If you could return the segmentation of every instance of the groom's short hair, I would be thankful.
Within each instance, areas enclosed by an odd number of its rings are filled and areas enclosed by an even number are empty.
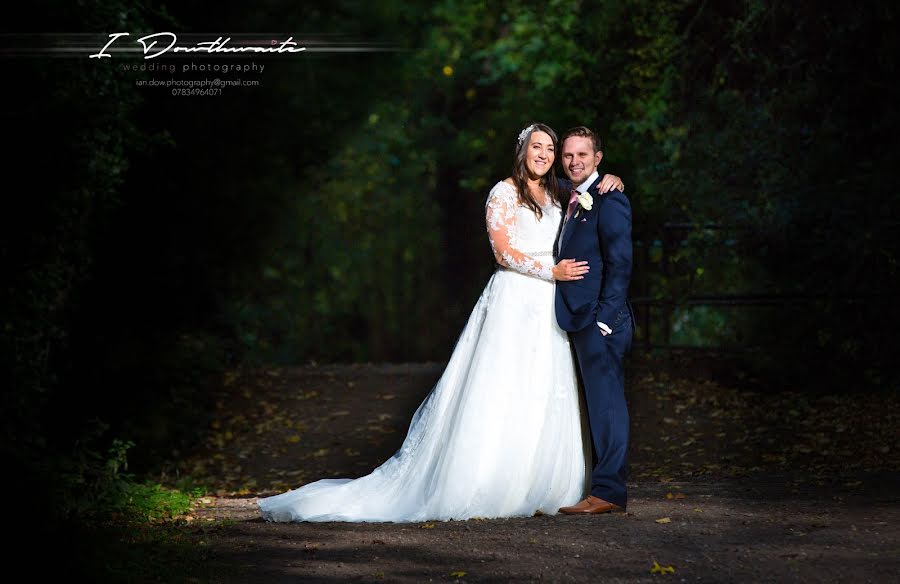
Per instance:
[[[601,151],[601,139],[591,130],[584,126],[577,126],[567,130],[563,135],[560,144],[563,144],[567,138],[573,136],[590,138],[592,141],[595,153]]]

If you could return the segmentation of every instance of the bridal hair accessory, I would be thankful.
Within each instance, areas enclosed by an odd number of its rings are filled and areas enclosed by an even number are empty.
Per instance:
[[[535,124],[531,124],[522,130],[518,136],[518,144],[521,145],[524,140],[528,135],[535,127]]]

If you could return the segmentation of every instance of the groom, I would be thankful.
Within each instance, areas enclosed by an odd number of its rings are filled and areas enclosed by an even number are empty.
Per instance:
[[[632,309],[627,297],[632,267],[631,212],[630,202],[620,190],[600,194],[597,167],[602,157],[599,138],[589,129],[582,126],[566,131],[561,140],[562,164],[573,188],[555,252],[556,260],[571,258],[588,261],[589,270],[582,280],[558,281],[556,285],[555,311],[559,327],[568,332],[575,349],[584,388],[593,445],[595,465],[592,472],[590,494],[575,506],[559,508],[559,512],[569,514],[593,514],[625,510],[627,503],[626,481],[629,420],[624,393],[623,359],[632,341],[634,322]]]

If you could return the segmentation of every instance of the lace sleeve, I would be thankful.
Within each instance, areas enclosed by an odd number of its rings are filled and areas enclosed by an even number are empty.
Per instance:
[[[501,265],[527,275],[553,281],[552,266],[546,266],[532,257],[516,249],[516,214],[518,203],[518,197],[514,187],[505,182],[500,182],[491,191],[486,204],[486,222],[490,243],[497,263]]]

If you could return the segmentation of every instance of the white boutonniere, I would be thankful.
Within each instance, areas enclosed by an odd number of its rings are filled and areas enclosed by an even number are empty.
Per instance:
[[[589,212],[592,208],[593,202],[593,197],[588,193],[580,193],[577,197],[579,208],[576,212],[575,216],[577,217],[582,209]]]

